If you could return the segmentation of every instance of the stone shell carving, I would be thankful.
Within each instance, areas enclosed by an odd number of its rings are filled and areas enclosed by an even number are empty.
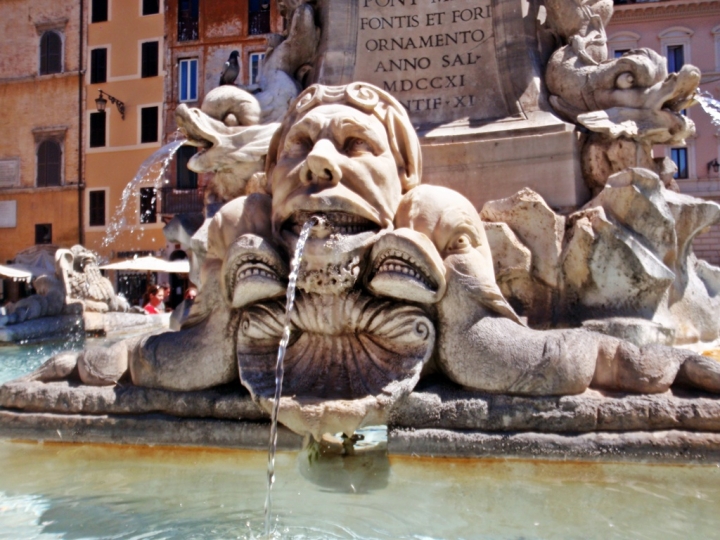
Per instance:
[[[434,326],[423,310],[417,307],[379,299],[355,291],[343,298],[327,297],[311,294],[300,294],[296,301],[296,308],[292,315],[292,338],[285,357],[286,382],[283,386],[283,394],[306,396],[328,399],[354,399],[381,393],[391,384],[410,379],[411,388],[418,379],[421,367],[429,358],[434,346]],[[243,311],[238,332],[237,349],[241,378],[256,396],[268,397],[273,395],[275,387],[274,367],[283,326],[284,303],[255,305]]]

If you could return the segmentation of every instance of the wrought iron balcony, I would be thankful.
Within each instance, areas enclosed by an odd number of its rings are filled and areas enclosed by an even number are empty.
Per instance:
[[[253,35],[266,34],[270,32],[270,13],[269,9],[264,11],[254,12],[249,12],[249,35]]]
[[[187,17],[181,15],[178,21],[178,41],[193,41],[199,39],[199,22],[197,18]]]
[[[161,196],[161,208],[159,213],[168,215],[203,212],[204,204],[204,196],[202,188],[192,189],[180,189],[170,186],[160,188]]]

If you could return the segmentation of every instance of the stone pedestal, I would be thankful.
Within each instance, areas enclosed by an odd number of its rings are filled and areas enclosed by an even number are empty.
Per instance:
[[[542,69],[536,38],[536,3],[523,0],[455,0],[448,2],[424,0],[323,0],[318,7],[324,31],[314,72],[314,82],[330,85],[346,84],[358,80],[369,82],[391,93],[405,106],[420,136],[423,149],[423,182],[446,186],[461,192],[480,209],[486,201],[510,196],[524,187],[530,187],[544,197],[550,206],[557,209],[582,205],[589,197],[579,170],[579,147],[574,127],[553,115],[546,101],[541,81]]]

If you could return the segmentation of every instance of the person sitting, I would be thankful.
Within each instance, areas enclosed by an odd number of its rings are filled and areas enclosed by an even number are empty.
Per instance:
[[[144,310],[149,314],[160,314],[165,311],[161,311],[160,307],[163,302],[164,298],[164,291],[162,287],[156,285],[152,285],[148,290],[148,301],[144,306]]]

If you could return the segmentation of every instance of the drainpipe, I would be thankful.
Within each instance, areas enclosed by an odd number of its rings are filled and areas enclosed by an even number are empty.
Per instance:
[[[79,39],[78,62],[78,168],[78,213],[79,235],[79,244],[84,245],[83,202],[83,193],[84,185],[83,174],[84,170],[83,165],[83,110],[84,68],[84,0],[80,0],[79,21]]]

